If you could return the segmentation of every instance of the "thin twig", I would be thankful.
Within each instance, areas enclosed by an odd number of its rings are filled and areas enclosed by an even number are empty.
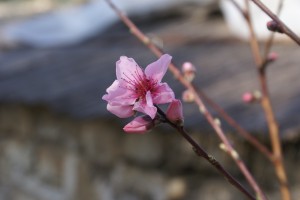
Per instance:
[[[256,198],[252,195],[228,172],[227,171],[214,157],[210,155],[187,133],[183,127],[184,126],[179,126],[169,121],[164,112],[158,107],[157,108],[159,113],[169,125],[176,129],[186,140],[190,143],[194,150],[197,155],[203,158],[207,161],[225,177],[228,181],[231,184],[250,199],[252,200],[256,200]]]
[[[245,0],[246,8],[246,10],[244,11],[246,14],[246,15],[243,13],[244,14],[242,15],[247,17],[244,17],[246,22],[249,29],[250,35],[250,44],[251,48],[255,63],[257,66],[261,66],[263,63],[263,62],[260,51],[259,45],[256,34],[254,30],[254,29],[251,18],[250,13],[250,8],[249,1],[247,0]]]
[[[265,13],[272,19],[282,28],[282,32],[287,35],[299,45],[300,45],[300,38],[288,27],[278,18],[276,14],[275,14],[266,6],[259,0],[250,0],[259,7]]]
[[[275,117],[271,103],[270,97],[268,89],[266,74],[266,68],[268,63],[266,58],[261,55],[259,46],[257,38],[255,34],[252,22],[250,17],[249,10],[249,1],[245,0],[246,6],[246,10],[244,10],[241,13],[247,23],[250,33],[250,44],[256,66],[260,85],[262,94],[261,100],[260,102],[264,112],[269,130],[269,133],[272,146],[272,152],[273,156],[272,162],[274,166],[276,174],[280,184],[281,195],[283,200],[290,200],[290,194],[288,186],[288,182],[286,174],[283,163],[283,159],[281,146],[281,142],[279,136],[279,131],[278,124]],[[280,3],[278,10],[280,11],[282,6]],[[268,45],[271,47],[272,43],[271,41]],[[234,4],[238,6],[240,5]],[[257,1],[253,0],[251,1]]]
[[[196,89],[192,86],[190,82],[186,81],[174,64],[171,63],[169,66],[169,69],[173,74],[178,81],[190,91],[195,95],[195,103],[198,105],[199,109],[203,114],[211,126],[213,127],[217,134],[224,144],[228,153],[235,162],[241,171],[244,175],[246,179],[256,193],[261,199],[266,200],[266,197],[241,159],[237,156],[233,156],[237,154],[228,140],[223,131],[212,116],[208,111],[197,93]],[[157,56],[161,56],[163,53],[158,47],[153,44],[149,38],[144,35],[126,15],[121,12],[111,0],[105,0],[110,6],[117,14],[120,18],[128,27],[133,35],[134,35],[141,41]]]
[[[272,161],[273,157],[272,152],[264,145],[243,128],[231,117],[217,104],[200,90],[198,88],[198,93],[204,100],[206,102],[230,125],[237,130],[237,132],[251,143],[258,150],[263,154],[271,161]],[[238,9],[245,19],[250,19],[249,13],[245,10],[240,7],[235,0],[231,0],[231,1],[237,9]],[[255,50],[253,51],[254,59],[261,63],[260,59],[260,55],[259,51]],[[254,41],[251,41],[251,46],[253,46],[252,50],[253,49],[259,49],[258,43]],[[253,38],[255,38],[254,31],[253,27],[251,33],[251,34]]]
[[[266,68],[268,64],[268,56],[271,50],[271,48],[273,44],[275,33],[276,32],[271,32],[271,33],[268,39],[265,44],[264,49],[263,64],[262,63],[261,68]],[[283,6],[283,0],[280,0],[277,8],[276,15],[279,16],[282,10]]]
[[[197,91],[201,98],[208,104],[231,126],[237,130],[240,135],[241,135],[248,141],[258,150],[268,158],[268,160],[273,161],[273,155],[271,151],[264,145],[260,142],[253,136],[242,127],[230,116],[226,113],[226,111],[217,104],[205,94],[202,90],[198,89],[197,90]]]

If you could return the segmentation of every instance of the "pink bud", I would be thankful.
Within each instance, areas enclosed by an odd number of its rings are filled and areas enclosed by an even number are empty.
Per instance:
[[[272,20],[272,21],[267,22],[267,26],[268,30],[275,32],[282,33],[283,33],[283,30],[281,26],[276,21]]]
[[[255,98],[252,93],[248,92],[244,93],[242,98],[245,103],[250,103],[254,101],[255,99]]]
[[[183,125],[184,117],[183,119],[182,105],[181,101],[177,99],[174,99],[170,104],[166,112],[166,115],[169,120],[173,123],[181,126]]]
[[[182,98],[184,102],[193,102],[195,98],[194,94],[189,90],[185,90],[182,94]]]
[[[273,52],[269,53],[269,54],[267,58],[269,62],[273,62],[277,60],[279,56],[278,55],[276,52]]]
[[[194,78],[195,77],[196,69],[194,66],[191,62],[186,62],[184,63],[183,63],[182,67],[182,71],[184,75],[184,76],[187,80],[191,82]]]
[[[196,68],[194,66],[191,62],[184,62],[182,66],[182,69],[183,73],[190,72],[196,72]]]
[[[123,128],[124,131],[128,133],[136,133],[140,134],[144,133],[149,130],[152,129],[155,125],[154,120],[152,120],[150,116],[146,115],[137,117],[134,119]]]

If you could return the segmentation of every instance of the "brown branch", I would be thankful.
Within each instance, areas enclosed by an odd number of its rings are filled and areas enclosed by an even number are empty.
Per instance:
[[[279,130],[277,121],[275,117],[271,103],[271,102],[267,85],[265,70],[260,70],[259,75],[259,79],[261,87],[262,93],[261,104],[265,114],[269,130],[270,137],[273,153],[273,166],[274,164],[276,174],[280,184],[281,195],[283,200],[289,200],[291,199],[290,194],[286,172],[283,164],[283,160],[281,144],[279,133]]]
[[[230,155],[244,175],[246,179],[251,186],[259,197],[263,200],[267,199],[264,194],[243,162],[238,156],[234,156],[236,152],[228,140],[223,131],[212,116],[208,111],[197,93],[196,89],[192,86],[190,82],[186,81],[174,64],[171,63],[169,66],[169,70],[172,72],[176,79],[190,91],[195,94],[195,103],[198,105],[199,109],[203,114],[209,123],[214,129],[217,134],[224,144],[229,155]],[[150,39],[143,34],[128,17],[119,10],[110,0],[105,0],[110,6],[117,14],[120,18],[128,27],[133,35],[134,35],[150,49],[156,56],[161,56],[163,53],[159,48],[152,43]]]
[[[262,144],[254,137],[243,128],[232,118],[217,104],[207,97],[204,93],[199,90],[198,91],[199,95],[216,111],[227,121],[227,123],[237,130],[239,134],[243,136],[245,138],[255,147],[271,161],[273,160],[273,153]],[[260,54],[258,42],[257,42],[253,27],[251,24],[250,18],[248,10],[249,6],[245,1],[247,8],[246,10],[245,10],[241,8],[239,4],[234,0],[231,0],[231,1],[235,7],[239,10],[242,15],[246,20],[250,30],[251,40],[250,39],[250,44],[253,56],[257,63],[258,63],[262,62],[260,58]]]
[[[251,1],[255,4],[265,13],[278,24],[281,28],[283,33],[290,37],[293,40],[299,45],[300,45],[300,38],[288,27],[278,18],[276,14],[275,14],[259,0],[249,0]]]
[[[265,44],[264,48],[264,52],[263,63],[261,66],[261,68],[266,68],[268,64],[268,57],[272,47],[274,39],[275,33],[276,32],[271,32],[271,33],[268,39]],[[282,10],[283,6],[283,0],[280,0],[280,1],[277,8],[276,15],[279,16]],[[264,70],[266,69],[261,69]]]
[[[249,11],[250,9],[249,1],[247,0],[245,0],[246,8],[245,13],[246,11],[245,20],[249,29],[250,35],[250,44],[252,52],[254,59],[255,62],[257,66],[261,66],[263,63],[263,59],[262,61],[259,45],[253,25],[251,19]]]
[[[169,121],[164,112],[158,107],[157,108],[159,113],[169,125],[176,129],[186,140],[189,144],[190,143],[194,150],[197,155],[203,158],[207,161],[218,171],[224,176],[226,180],[236,188],[250,199],[252,200],[256,200],[256,198],[252,195],[224,168],[214,157],[210,155],[188,134],[182,126],[179,126]]]
[[[261,55],[258,43],[250,16],[249,11],[249,1],[245,0],[246,6],[246,10],[243,10],[241,13],[247,23],[250,33],[250,44],[252,52],[256,66],[260,84],[262,95],[260,102],[264,112],[266,118],[269,131],[270,138],[272,146],[272,151],[273,157],[272,162],[274,166],[276,174],[280,184],[281,195],[283,200],[290,200],[290,194],[288,186],[288,182],[286,174],[283,163],[283,159],[281,145],[281,141],[280,141],[278,124],[275,117],[271,103],[267,82],[266,73],[266,68],[268,64],[266,52],[264,57]],[[273,37],[273,35],[266,45],[266,51],[269,51],[272,45]],[[281,1],[278,8],[279,13],[283,5]],[[271,11],[263,5],[264,11],[266,10],[270,13]],[[259,0],[251,0],[254,2],[259,2]],[[279,18],[275,15],[276,19]]]
[[[237,123],[232,117],[227,114],[223,108],[222,108],[206,95],[205,93],[198,89],[197,91],[201,98],[217,112],[227,123],[238,131],[238,133],[244,137],[250,143],[263,154],[271,161],[273,160],[273,155],[271,151],[264,145],[260,142],[253,136]]]

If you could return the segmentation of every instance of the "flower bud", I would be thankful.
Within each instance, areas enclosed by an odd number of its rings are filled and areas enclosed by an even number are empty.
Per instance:
[[[184,121],[183,113],[182,108],[182,104],[180,100],[176,99],[174,99],[170,104],[166,112],[166,115],[169,120],[173,123],[177,125],[178,125],[182,126]]]
[[[259,90],[255,90],[254,92],[253,90],[253,95],[255,98],[255,100],[260,100],[262,96],[261,92]]]
[[[184,75],[184,76],[189,82],[193,81],[194,77],[195,77],[196,69],[192,63],[190,62],[186,62],[184,63],[183,63],[182,67],[182,71]]]
[[[144,133],[149,130],[153,128],[155,125],[155,119],[153,119],[149,116],[147,115],[143,115],[145,116],[141,116],[137,117],[134,119],[123,128],[124,131],[128,133],[136,133],[140,134]]]
[[[280,24],[279,25],[276,21],[272,20],[272,21],[267,22],[267,26],[268,30],[275,32],[282,33],[283,33],[283,30]]]
[[[182,94],[182,98],[184,102],[193,102],[195,98],[195,95],[189,90],[185,90]]]
[[[276,52],[272,52],[268,54],[270,55],[267,56],[267,61],[269,62],[273,62],[277,60],[279,56],[278,55]]]
[[[242,98],[245,103],[253,103],[259,101],[261,99],[261,95],[260,91],[256,90],[252,92],[248,92],[244,93]]]
[[[250,103],[254,101],[255,99],[255,98],[252,93],[248,92],[247,92],[243,94],[242,98],[245,103]]]
[[[220,126],[221,126],[221,122],[219,118],[215,118],[214,121],[215,125]]]

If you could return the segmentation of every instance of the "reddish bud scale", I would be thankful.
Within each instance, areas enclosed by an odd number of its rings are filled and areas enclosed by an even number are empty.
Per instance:
[[[278,55],[276,52],[271,52],[268,56],[267,58],[268,62],[273,62],[277,60],[279,56]]]
[[[275,21],[272,20],[272,21],[267,22],[267,26],[268,30],[275,32],[282,33],[284,32],[280,24],[279,24]]]

